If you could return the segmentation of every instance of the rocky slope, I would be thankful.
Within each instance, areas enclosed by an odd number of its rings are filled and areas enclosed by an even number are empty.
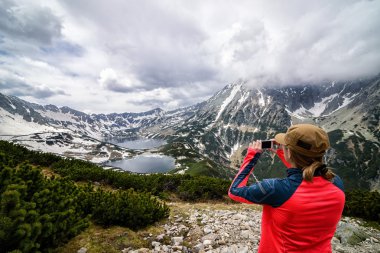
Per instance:
[[[132,247],[122,248],[121,252],[136,253],[185,252],[235,253],[253,252],[257,252],[260,239],[261,213],[261,208],[256,205],[234,204],[202,203],[185,203],[171,202],[170,204],[172,212],[170,218],[165,222],[158,223],[156,228],[150,228],[150,232],[141,234],[143,240],[148,246],[144,248],[136,248]],[[380,252],[380,231],[370,227],[365,227],[363,222],[357,219],[343,217],[339,224],[335,235],[332,241],[333,252],[356,253],[376,253]],[[78,252],[92,251],[93,247],[89,244],[89,248],[83,247]],[[119,231],[120,236],[118,240],[123,241],[123,232]]]

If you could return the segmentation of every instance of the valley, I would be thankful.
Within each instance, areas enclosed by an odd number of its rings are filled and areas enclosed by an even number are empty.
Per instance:
[[[199,104],[171,111],[165,111],[159,108],[140,113],[87,114],[67,107],[58,108],[54,105],[38,105],[10,96],[0,94],[0,138],[24,145],[32,149],[74,157],[102,164],[113,160],[130,159],[150,150],[152,154],[172,157],[176,160],[172,173],[191,173],[208,175],[231,179],[240,165],[248,145],[252,140],[273,138],[276,133],[285,131],[289,125],[300,123],[310,123],[319,125],[328,132],[331,140],[331,148],[326,157],[328,163],[338,174],[343,176],[348,189],[361,188],[379,190],[380,180],[380,161],[378,156],[380,148],[380,131],[379,127],[380,107],[380,76],[371,78],[346,82],[327,82],[316,85],[309,84],[274,88],[255,88],[244,82],[236,82],[226,86],[209,99]],[[267,153],[257,166],[255,172],[259,179],[282,176],[284,174],[280,160]],[[119,143],[106,141],[113,138],[129,140],[143,139],[159,143],[153,148],[131,148]]]

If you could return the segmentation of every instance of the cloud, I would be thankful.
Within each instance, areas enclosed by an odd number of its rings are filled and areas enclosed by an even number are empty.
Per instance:
[[[89,22],[97,29],[98,34],[94,34],[93,40],[100,44],[102,48],[112,59],[110,66],[123,66],[124,71],[132,72],[137,79],[153,89],[157,87],[174,87],[193,82],[210,80],[215,77],[216,71],[213,66],[209,66],[201,45],[202,41],[206,39],[207,35],[192,18],[168,8],[167,3],[162,4],[152,1],[120,1],[111,0],[90,7],[83,2],[65,2],[64,5],[72,15],[77,15]],[[110,11],[112,18],[105,10]]]
[[[107,68],[105,69],[104,69],[100,72],[99,83],[105,88],[111,91],[125,93],[140,89],[142,88],[140,83],[131,75],[126,76],[124,73],[124,77],[120,77],[113,68]]]
[[[67,95],[63,90],[51,89],[45,86],[39,86],[33,85],[26,83],[25,82],[22,78],[12,77],[14,78],[8,78],[1,80],[0,81],[0,86],[1,92],[10,95],[21,97],[31,97],[39,99],[43,99],[51,97],[58,95]]]
[[[23,2],[8,0],[2,0],[2,7],[0,10],[0,33],[10,39],[25,40],[29,42],[34,42],[40,44],[51,44],[53,39],[60,37],[62,28],[60,19],[53,13],[51,9],[37,5],[31,4],[27,2]]]
[[[190,2],[165,0],[160,1],[146,0],[137,1],[127,0],[92,1],[88,0],[69,1],[59,0],[3,0],[0,12],[0,80],[6,80],[1,72],[20,76],[28,87],[49,87],[44,92],[32,94],[45,98],[38,101],[64,104],[79,109],[123,112],[144,110],[150,107],[174,108],[197,103],[208,98],[227,84],[240,79],[248,80],[250,86],[274,86],[292,84],[319,83],[323,80],[341,80],[358,78],[378,74],[380,67],[380,18],[380,1],[345,0],[308,2],[299,0],[283,1],[261,1],[241,0],[239,4],[226,0],[216,2],[196,0]],[[49,96],[49,90],[56,94],[61,89],[71,96]]]

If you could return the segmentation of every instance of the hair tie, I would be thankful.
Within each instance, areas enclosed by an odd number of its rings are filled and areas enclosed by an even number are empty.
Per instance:
[[[316,169],[319,169],[320,170],[322,174],[326,174],[328,171],[328,169],[326,165],[324,164],[322,165]]]

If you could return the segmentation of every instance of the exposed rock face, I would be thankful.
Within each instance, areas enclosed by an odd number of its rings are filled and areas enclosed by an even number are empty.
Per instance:
[[[248,88],[242,83],[231,84],[227,86],[205,102],[193,116],[186,120],[184,124],[175,126],[174,141],[180,141],[188,143],[200,153],[226,166],[238,167],[242,161],[248,144],[254,140],[274,138],[276,133],[285,131],[290,125],[300,123],[310,123],[318,125],[328,132],[332,148],[326,157],[328,166],[332,167],[344,179],[346,189],[353,189],[362,188],[376,190],[380,190],[380,176],[379,172],[380,160],[376,157],[380,150],[380,76],[371,79],[342,82],[322,83],[318,85],[302,85],[290,87],[274,88]],[[271,157],[265,155],[255,169],[259,179],[284,176],[281,164]]]
[[[243,205],[236,205],[235,210],[217,209],[215,207],[205,208],[193,207],[189,204],[186,212],[181,217],[177,215],[170,217],[169,222],[163,225],[166,234],[158,235],[145,238],[152,241],[150,249],[124,249],[123,252],[135,253],[142,252],[201,252],[230,253],[257,252],[260,240],[261,212],[254,207]],[[375,253],[380,252],[380,231],[367,227],[363,227],[360,220],[344,217],[339,224],[335,235],[332,240],[332,244],[333,252],[364,253],[372,252]]]

